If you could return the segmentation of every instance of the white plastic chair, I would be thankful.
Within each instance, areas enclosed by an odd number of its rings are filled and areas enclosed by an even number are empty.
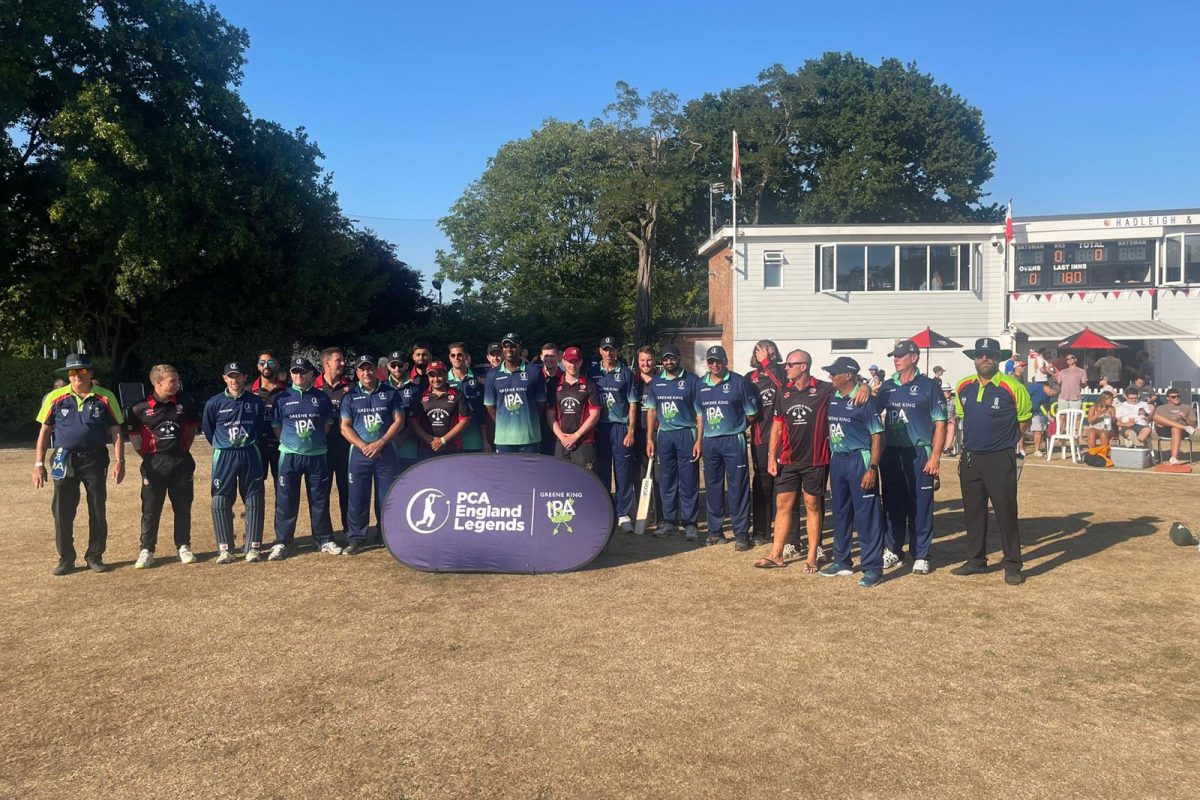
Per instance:
[[[1067,409],[1058,411],[1056,415],[1056,431],[1050,439],[1047,449],[1047,461],[1051,461],[1056,440],[1061,443],[1063,460],[1067,457],[1068,446],[1073,462],[1077,462],[1081,460],[1079,449],[1079,441],[1082,435],[1084,412],[1080,409]]]

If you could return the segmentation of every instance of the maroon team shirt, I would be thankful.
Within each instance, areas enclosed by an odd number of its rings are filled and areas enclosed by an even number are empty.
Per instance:
[[[469,418],[469,412],[464,395],[453,387],[448,387],[445,393],[439,396],[428,388],[421,396],[422,412],[418,422],[431,437],[443,437],[462,419]],[[460,450],[462,446],[461,436],[447,442],[443,448],[436,452],[441,453]],[[422,447],[429,453],[431,449],[422,442]]]
[[[768,362],[760,365],[745,376],[753,384],[758,394],[761,408],[765,411],[773,408],[776,394],[783,389],[787,381],[785,372],[779,364]],[[765,413],[753,424],[753,445],[768,445],[774,419],[771,414]]]
[[[578,431],[592,409],[601,410],[598,390],[594,382],[581,375],[575,384],[566,383],[566,374],[560,372],[559,376],[548,385],[548,402],[554,410],[555,418],[564,434],[572,434]],[[595,442],[595,426],[579,442],[591,444]]]
[[[829,465],[830,459],[828,416],[828,404],[834,390],[832,384],[809,377],[797,385],[790,381],[775,396],[773,412],[774,424],[781,426],[782,436],[779,454],[780,464],[787,466],[809,467]]]
[[[200,425],[201,408],[188,396],[180,394],[160,403],[152,394],[147,399],[137,404],[130,410],[127,422],[129,433],[140,434],[139,453],[144,456],[157,453],[178,456],[187,455]]]

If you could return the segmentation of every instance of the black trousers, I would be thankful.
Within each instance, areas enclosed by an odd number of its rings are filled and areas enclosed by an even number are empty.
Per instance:
[[[329,438],[327,444],[327,460],[332,476],[332,481],[337,487],[341,524],[340,531],[348,531],[349,478],[348,477],[350,446],[348,442],[340,436]]]
[[[265,444],[260,441],[259,450],[262,456],[264,464],[264,479],[269,472],[270,482],[273,486],[277,481],[279,473],[279,464],[280,454],[278,442],[269,445]]]
[[[69,456],[72,475],[53,481],[52,511],[55,523],[56,546],[60,559],[74,562],[76,555],[73,539],[73,525],[80,498],[80,485],[86,488],[89,525],[89,537],[84,559],[90,560],[99,558],[105,553],[108,530],[106,516],[106,498],[107,494],[106,475],[109,464],[108,450],[72,452]]]
[[[1022,565],[1018,518],[1016,459],[1015,449],[1006,449],[1001,451],[985,452],[965,451],[960,460],[959,471],[966,529],[967,562],[976,566],[984,566],[986,562],[987,509],[990,502],[996,516],[1003,554],[1002,565],[1005,570],[1019,570]]]
[[[174,544],[176,548],[191,544],[191,513],[194,494],[193,480],[196,464],[190,454],[172,455],[152,453],[144,457],[141,467],[142,483],[141,495],[142,509],[140,548],[153,552],[156,548],[161,516],[166,498],[170,498],[174,519]]]
[[[555,450],[554,455],[559,458],[566,459],[591,471],[594,467],[596,446],[592,443],[578,443],[572,451],[565,450],[555,436]]]
[[[769,446],[765,442],[760,445],[751,444],[754,467],[751,489],[752,495],[752,526],[754,534],[772,537],[776,505],[775,500],[775,478],[767,471]]]

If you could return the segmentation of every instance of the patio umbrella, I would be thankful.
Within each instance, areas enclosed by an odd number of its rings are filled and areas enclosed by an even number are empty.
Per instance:
[[[916,335],[909,337],[917,346],[926,349],[926,373],[929,369],[930,349],[950,349],[964,347],[960,343],[939,334],[928,327]]]
[[[1069,349],[1125,349],[1125,346],[1085,327],[1083,330],[1058,342],[1056,347],[1060,350]]]

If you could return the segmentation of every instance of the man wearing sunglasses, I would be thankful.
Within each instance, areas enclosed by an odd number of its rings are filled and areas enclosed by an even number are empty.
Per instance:
[[[1189,437],[1196,431],[1197,421],[1195,411],[1190,403],[1184,403],[1179,389],[1172,388],[1167,391],[1167,403],[1158,406],[1155,410],[1153,420],[1158,436],[1165,438],[1169,437],[1171,441],[1171,451],[1170,464],[1179,465],[1185,463],[1180,459],[1182,443],[1185,437]]]
[[[111,472],[116,483],[122,483],[125,474],[123,416],[116,397],[109,391],[93,384],[92,361],[87,354],[70,354],[61,372],[67,374],[68,384],[46,395],[36,419],[41,425],[36,447],[32,479],[35,489],[44,486],[48,476],[45,460],[51,436],[55,439],[54,462],[50,476],[54,481],[52,507],[59,560],[52,573],[64,576],[75,569],[76,552],[73,540],[73,524],[80,498],[80,485],[86,489],[89,524],[89,538],[84,561],[95,573],[108,571],[103,559],[108,533],[106,515],[106,476],[109,464],[107,445],[110,436],[114,444],[115,460]]]
[[[646,453],[656,464],[662,521],[654,532],[656,537],[664,538],[682,527],[686,541],[693,542],[698,539],[699,489],[699,461],[703,452],[698,432],[704,427],[697,400],[701,380],[682,368],[679,348],[672,343],[664,347],[661,358],[663,369],[648,382],[645,392],[647,415]]]
[[[486,449],[484,435],[487,413],[483,404],[483,385],[473,370],[470,353],[462,341],[449,344],[448,353],[450,368],[447,376],[448,384],[462,394],[467,404],[469,416],[469,422],[461,437],[463,452],[482,452]]]
[[[749,476],[746,431],[759,414],[757,393],[752,384],[741,375],[727,369],[728,359],[725,348],[719,345],[708,348],[706,355],[707,372],[698,388],[697,401],[700,417],[709,546],[723,542],[722,528],[728,508],[737,549],[742,552],[753,547],[749,534]]]
[[[256,443],[260,440],[260,428],[267,423],[262,401],[257,394],[246,391],[247,368],[240,362],[228,362],[223,369],[223,379],[227,389],[207,400],[202,419],[202,431],[213,449],[211,473],[211,506],[214,530],[218,546],[217,564],[227,564],[233,562],[233,507],[240,492],[245,510],[245,560],[252,563],[259,560],[264,524],[264,485],[265,467]]]
[[[291,363],[290,373],[293,385],[277,399],[272,423],[281,442],[280,472],[276,493],[275,538],[268,560],[277,561],[287,558],[296,527],[300,498],[300,487],[302,478],[306,485],[313,539],[322,553],[338,555],[342,549],[334,542],[329,513],[331,473],[327,458],[327,435],[334,421],[333,406],[327,394],[313,386],[315,370],[307,358],[297,357]]]
[[[273,416],[274,404],[277,397],[288,385],[286,374],[277,355],[271,351],[264,351],[259,354],[257,361],[258,376],[250,386],[250,391],[256,394],[263,402],[265,419],[270,420]],[[274,481],[278,479],[279,441],[274,432],[273,426],[264,423],[259,441],[260,450],[265,462],[266,470]]]
[[[397,474],[397,456],[391,442],[404,426],[405,419],[397,391],[386,382],[379,383],[376,361],[370,355],[359,355],[355,369],[358,382],[343,399],[340,410],[340,425],[343,437],[351,444],[348,471],[349,478],[347,543],[343,555],[355,555],[366,546],[373,488],[376,518],[380,519],[382,502]]]
[[[615,336],[602,339],[599,349],[600,361],[593,369],[590,375],[598,390],[602,407],[600,420],[596,429],[597,444],[594,471],[606,488],[615,482],[615,501],[619,528],[626,533],[634,533],[632,520],[635,498],[634,486],[636,463],[633,452],[640,394],[632,370],[619,360],[619,350]]]

